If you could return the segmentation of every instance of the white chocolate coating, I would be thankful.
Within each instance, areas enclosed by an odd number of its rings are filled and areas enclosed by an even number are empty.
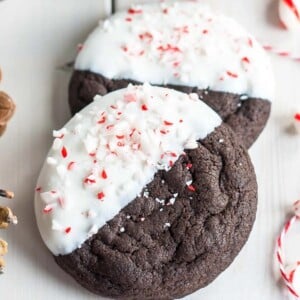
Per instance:
[[[169,84],[195,86],[201,89],[209,88],[216,91],[230,92],[240,94],[247,94],[251,97],[255,97],[272,100],[274,95],[274,88],[273,75],[270,62],[264,50],[252,36],[233,20],[218,14],[212,13],[208,7],[194,1],[136,6],[124,12],[119,12],[100,24],[91,34],[83,45],[76,60],[75,69],[80,70],[88,70],[111,79],[128,79],[155,84]]]
[[[147,184],[152,181],[156,172],[160,169],[169,170],[185,149],[191,149],[197,147],[196,140],[204,138],[222,123],[220,117],[194,94],[189,95],[168,89],[155,87],[146,84],[138,87],[132,86],[109,94],[103,97],[96,96],[95,101],[88,106],[70,120],[62,130],[53,132],[55,139],[42,170],[38,180],[35,199],[35,209],[38,226],[45,243],[54,255],[70,253],[77,248],[107,222],[117,214],[138,195]]]

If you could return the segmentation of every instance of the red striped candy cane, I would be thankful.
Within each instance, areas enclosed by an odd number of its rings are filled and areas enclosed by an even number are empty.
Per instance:
[[[285,28],[290,30],[299,28],[300,30],[300,0],[279,0],[279,17],[282,24]]]

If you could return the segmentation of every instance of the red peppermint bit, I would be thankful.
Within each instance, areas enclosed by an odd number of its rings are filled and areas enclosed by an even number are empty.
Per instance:
[[[196,190],[194,186],[192,185],[188,185],[187,187],[190,191],[195,192]]]
[[[147,108],[146,104],[143,104],[141,107],[141,108],[143,111],[147,111],[148,110],[148,106]]]
[[[134,150],[135,151],[140,149],[141,148],[141,144],[135,143],[133,143],[131,147],[133,151]]]
[[[95,157],[96,155],[96,153],[94,151],[93,153],[89,153],[90,158],[91,157]]]
[[[115,126],[112,124],[105,127],[107,128],[105,129],[109,130],[113,128]]]
[[[180,64],[180,62],[177,62],[177,61],[173,63],[173,67],[175,67],[175,68],[179,66]]]
[[[281,20],[279,20],[279,22],[280,26],[284,29],[287,29],[287,27],[285,23]]]
[[[137,98],[136,100],[136,95],[132,93],[128,94],[126,94],[124,95],[124,99],[127,103],[136,102]]]
[[[47,206],[43,209],[43,213],[46,214],[50,213],[53,209],[52,207],[48,206]]]
[[[187,169],[191,169],[193,165],[190,163],[189,163],[186,165]]]
[[[168,154],[172,157],[177,157],[177,154],[173,152],[171,152]]]
[[[62,134],[56,138],[60,139],[63,139],[64,138],[64,134]]]
[[[173,123],[165,120],[164,123],[164,125],[168,126],[172,126],[173,124]]]
[[[101,116],[103,117],[96,123],[101,124],[102,124],[106,122],[106,117],[105,116]]]
[[[203,34],[207,34],[208,32],[207,28],[206,30],[205,28],[202,32]]]
[[[132,20],[133,19],[128,17],[124,19],[128,22],[131,22]]]
[[[40,187],[36,187],[35,190],[37,192],[41,192],[42,191],[42,187],[38,186]]]
[[[84,183],[87,184],[92,184],[96,183],[96,180],[92,178],[92,179],[88,177],[84,179]]]
[[[117,109],[117,106],[113,105],[109,106],[113,109]]]
[[[141,14],[143,12],[142,9],[137,9],[129,8],[128,11],[129,14]]]
[[[238,75],[237,74],[230,71],[225,72],[227,73],[227,75],[233,78],[238,78]]]
[[[71,231],[71,227],[66,227],[68,228],[64,228],[66,229],[64,230],[66,234],[69,234]]]
[[[187,25],[186,25],[182,27],[175,27],[175,31],[179,31],[183,33],[189,33],[189,29]]]
[[[168,9],[166,7],[164,10],[163,8],[163,13],[166,14],[168,14]]]
[[[167,52],[165,51],[181,52],[182,52],[177,46],[173,46],[170,44],[168,44],[164,46],[162,45],[158,47],[157,46],[157,50]]]
[[[83,49],[84,45],[82,44],[78,44],[77,47],[77,51],[79,52]]]
[[[144,55],[145,51],[143,50],[142,50],[137,54],[140,56]]]
[[[166,134],[170,132],[167,130],[160,130],[161,135],[162,134]]]
[[[224,81],[224,76],[221,76],[219,79],[220,81]]]
[[[296,5],[295,4],[293,0],[284,0],[284,2],[292,11],[299,20],[300,20],[300,15]]]
[[[294,116],[295,120],[300,121],[300,113],[296,113]]]
[[[125,135],[116,135],[116,138],[119,139],[124,139],[125,137]]]
[[[181,123],[184,121],[181,119],[178,121]]]
[[[153,37],[153,35],[149,32],[144,32],[146,33],[139,34],[139,37],[141,40],[149,42],[152,41]]]
[[[96,158],[94,161],[93,159],[93,163],[96,164],[97,162]]]
[[[173,161],[169,161],[169,166],[172,167],[173,167],[174,163]]]
[[[128,47],[126,46],[121,46],[121,49],[125,52],[129,51],[128,50]]]
[[[126,146],[125,145],[125,143],[119,142],[118,141],[117,146],[122,147]]]
[[[65,158],[69,155],[68,154],[66,147],[64,146],[61,150],[61,154],[63,158]]]
[[[105,170],[104,170],[101,172],[101,176],[103,179],[107,179],[107,174]]]
[[[103,201],[103,199],[105,196],[104,192],[99,192],[97,195],[97,197],[98,199]]]
[[[248,38],[248,45],[251,47],[253,47],[253,42],[252,38]]]
[[[136,128],[134,128],[131,130],[131,134],[130,132],[129,136],[131,139],[133,135],[136,130]]]
[[[290,55],[289,52],[281,51],[283,52],[279,52],[278,55],[284,57],[286,57]]]
[[[58,200],[59,205],[63,208],[65,207],[65,202],[63,198],[59,197]]]
[[[250,63],[250,61],[248,57],[243,57],[242,60],[244,63]]]
[[[264,45],[263,47],[266,51],[270,51],[274,48],[273,47],[268,45]]]
[[[118,112],[117,115],[122,115],[122,112]]]
[[[49,193],[54,194],[58,193],[57,192],[53,190]]]
[[[76,162],[72,161],[68,164],[67,168],[68,170],[72,170],[74,168],[75,164],[75,163]]]

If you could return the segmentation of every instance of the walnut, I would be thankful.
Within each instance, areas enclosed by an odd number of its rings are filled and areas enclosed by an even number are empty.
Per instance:
[[[6,241],[0,239],[0,273],[4,272],[3,271],[3,269],[5,265],[4,259],[1,257],[4,256],[8,251],[8,246],[7,242],[4,242]]]
[[[15,109],[15,105],[11,98],[5,92],[1,91],[0,92],[0,136],[3,134],[7,126],[8,121],[10,120],[14,113]],[[0,83],[2,78],[1,68],[0,71]]]
[[[17,224],[17,218],[12,212],[10,208],[6,207],[1,207],[0,205],[0,229],[6,229],[9,225],[10,224]]]

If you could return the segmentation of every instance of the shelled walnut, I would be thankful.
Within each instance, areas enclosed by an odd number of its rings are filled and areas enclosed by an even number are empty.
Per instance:
[[[0,91],[0,136],[3,134],[7,126],[8,121],[10,120],[14,113],[15,109],[15,105],[9,95],[2,91]],[[1,68],[0,71],[0,83],[2,78]]]

